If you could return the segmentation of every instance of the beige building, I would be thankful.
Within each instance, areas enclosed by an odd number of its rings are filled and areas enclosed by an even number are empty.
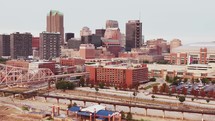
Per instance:
[[[182,46],[181,40],[177,39],[172,39],[174,40],[170,41],[170,52],[172,52],[172,49],[176,48],[180,46]]]
[[[92,35],[92,31],[87,27],[85,25],[85,28],[84,26],[80,32],[80,36],[87,36]]]
[[[167,74],[169,77],[173,77],[177,76],[178,77],[192,79],[192,78],[196,79],[201,78],[206,78],[204,77],[211,79],[211,80],[215,80],[215,63],[210,63],[208,64],[201,64],[183,65],[172,65],[154,64],[147,64],[147,65],[149,72],[149,76],[151,77],[155,77],[164,78],[164,80]]]
[[[47,26],[46,31],[49,32],[53,32],[55,33],[60,32],[61,38],[61,43],[63,46],[64,42],[64,22],[63,13],[60,12],[55,10],[52,10],[48,13],[47,18]]]

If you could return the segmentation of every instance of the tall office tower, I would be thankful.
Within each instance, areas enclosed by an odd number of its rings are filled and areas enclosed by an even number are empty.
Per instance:
[[[18,32],[10,34],[10,54],[12,59],[23,58],[28,58],[28,56],[32,55],[32,34],[30,33],[21,33]]]
[[[55,33],[60,32],[61,37],[60,41],[62,42],[59,44],[63,45],[64,43],[64,21],[63,17],[64,18],[62,13],[58,11],[54,10],[52,10],[48,13],[47,18],[47,27],[46,31],[48,32],[52,32]]]
[[[103,29],[96,29],[95,34],[96,35],[102,37],[104,37],[105,31],[107,30]]]
[[[118,25],[118,21],[114,20],[107,20],[106,23],[106,29],[109,28],[119,28]]]
[[[119,40],[121,39],[121,35],[120,30],[119,28],[107,28],[104,35],[104,38],[108,39]]]
[[[69,39],[74,38],[75,34],[73,33],[65,33],[65,40],[67,43]]]
[[[129,20],[127,24],[126,22],[126,51],[131,51],[132,48],[140,48],[142,44],[142,23],[138,20],[130,20],[130,22]]]
[[[81,39],[81,44],[93,44],[96,48],[102,46],[102,42],[101,37],[94,34],[87,36],[82,36]]]
[[[43,32],[41,33],[40,34],[39,50],[40,59],[47,59],[47,60],[55,57],[59,57],[61,52],[60,43],[61,36],[60,33],[55,33]]]
[[[80,36],[88,36],[92,34],[91,30],[87,27],[83,27],[81,31],[80,32]]]
[[[10,35],[8,35],[2,34],[4,35],[0,35],[0,57],[5,56],[10,56]]]

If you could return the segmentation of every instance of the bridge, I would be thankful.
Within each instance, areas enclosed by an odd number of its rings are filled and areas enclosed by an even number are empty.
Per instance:
[[[4,85],[8,86],[15,85],[31,85],[40,82],[46,82],[50,83],[50,81],[56,81],[60,78],[73,77],[89,75],[89,73],[87,72],[79,73],[63,74],[59,75],[55,75],[51,70],[47,68],[43,68],[31,69],[20,67],[16,67],[8,65],[0,64],[0,85]]]
[[[16,94],[19,94],[23,96],[21,97],[28,97],[30,96],[34,98],[37,96],[38,97],[43,97],[45,100],[46,101],[49,99],[56,99],[56,101],[59,105],[61,99],[62,100],[66,100],[70,101],[70,104],[72,104],[72,101],[82,101],[84,104],[85,107],[87,102],[91,102],[101,104],[106,104],[114,106],[114,110],[116,111],[116,106],[120,106],[129,107],[129,111],[131,112],[131,109],[134,108],[140,108],[145,110],[145,116],[147,116],[147,110],[151,109],[155,110],[159,110],[163,111],[163,116],[165,119],[165,112],[169,111],[173,112],[177,112],[182,114],[182,121],[184,118],[184,113],[199,114],[201,114],[203,120],[203,115],[214,115],[215,113],[215,111],[203,110],[198,110],[184,109],[180,109],[169,106],[164,107],[162,106],[144,105],[133,103],[126,103],[120,102],[108,101],[92,99],[86,99],[73,97],[55,96],[51,95],[37,94],[32,92],[30,93],[25,93],[10,91],[0,90],[1,93],[9,93],[14,95],[14,98]]]

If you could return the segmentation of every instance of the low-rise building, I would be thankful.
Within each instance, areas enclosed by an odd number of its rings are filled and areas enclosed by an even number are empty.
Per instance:
[[[84,65],[85,64],[85,60],[80,58],[60,58],[60,65],[65,66],[71,66],[80,65]]]
[[[140,83],[148,80],[148,69],[145,65],[137,64],[127,64],[125,63],[113,65],[108,65],[108,63],[107,63],[104,65],[99,64],[93,65],[88,65],[86,68],[86,72],[87,70],[90,74],[90,81],[92,84],[96,84],[103,83],[106,85],[110,85],[115,86],[122,88],[129,88],[134,87]]]

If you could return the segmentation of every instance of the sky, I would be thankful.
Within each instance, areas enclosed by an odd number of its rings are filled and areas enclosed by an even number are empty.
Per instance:
[[[46,30],[46,17],[47,13],[51,10],[58,10],[64,14],[64,26],[65,32],[74,32],[78,38],[79,37],[80,31],[84,26],[88,26],[94,34],[95,29],[101,28],[105,28],[105,24],[106,20],[116,20],[119,22],[119,26],[122,33],[125,33],[125,23],[129,20],[133,20],[140,19],[142,23],[143,35],[145,36],[145,40],[163,38],[169,41],[175,38],[181,39],[184,44],[207,41],[215,41],[215,0],[0,0],[1,7],[0,8],[0,34],[4,33],[9,34],[15,32],[31,32],[35,36],[39,36],[39,33]]]

